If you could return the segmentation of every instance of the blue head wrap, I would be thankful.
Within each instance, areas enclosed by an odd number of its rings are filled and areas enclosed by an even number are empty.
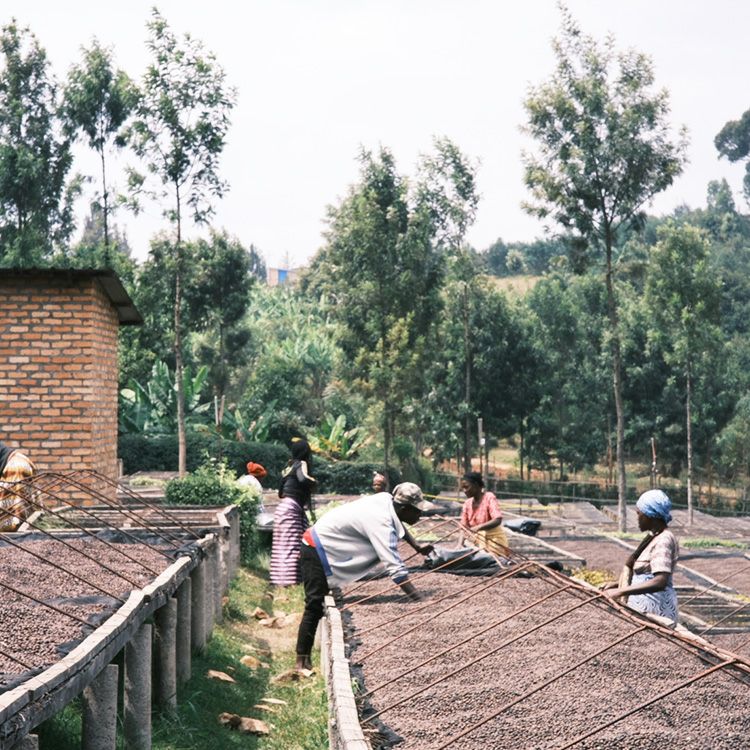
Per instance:
[[[635,507],[645,515],[652,518],[661,518],[667,525],[672,521],[671,509],[672,505],[668,496],[662,490],[655,489],[644,492],[639,498]]]

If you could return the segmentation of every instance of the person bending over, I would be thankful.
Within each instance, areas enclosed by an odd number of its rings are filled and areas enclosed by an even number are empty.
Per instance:
[[[392,494],[384,492],[364,497],[329,511],[303,534],[300,558],[300,570],[305,593],[305,606],[298,631],[296,669],[311,669],[311,653],[318,623],[323,614],[324,599],[332,587],[363,578],[377,563],[382,563],[393,581],[398,584],[411,601],[420,601],[421,597],[408,578],[408,573],[397,549],[398,541],[406,536],[403,523],[414,524],[422,514],[418,505],[423,499],[422,490],[415,484],[406,482],[396,486]]]

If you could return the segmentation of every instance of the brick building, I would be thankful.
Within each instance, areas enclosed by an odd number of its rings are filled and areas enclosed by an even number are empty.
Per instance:
[[[10,446],[21,448],[35,463],[39,471],[63,471],[93,469],[113,479],[117,477],[117,436],[118,326],[141,323],[142,319],[116,275],[110,271],[64,270],[0,270],[0,438]]]

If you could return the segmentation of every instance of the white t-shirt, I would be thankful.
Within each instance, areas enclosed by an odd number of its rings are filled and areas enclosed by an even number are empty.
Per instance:
[[[375,565],[381,562],[392,579],[397,583],[406,579],[408,574],[397,548],[400,539],[404,537],[405,531],[393,508],[392,496],[385,491],[374,495],[366,496],[328,512],[312,527],[311,534],[330,585],[337,585],[361,578]]]

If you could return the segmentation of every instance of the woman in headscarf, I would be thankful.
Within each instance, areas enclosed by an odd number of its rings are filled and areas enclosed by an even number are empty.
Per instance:
[[[257,491],[258,495],[262,497],[263,488],[259,480],[263,478],[267,475],[266,469],[260,464],[249,461],[246,466],[247,474],[240,477],[237,481],[238,484],[249,487]]]
[[[0,441],[0,531],[14,531],[30,513],[31,505],[23,498],[31,491],[30,487],[14,484],[33,476],[35,472],[35,466],[28,457],[19,450],[13,450]]]
[[[274,513],[273,543],[270,570],[270,578],[272,583],[277,586],[293,585],[301,582],[299,571],[299,558],[302,535],[309,525],[306,516],[306,509],[312,510],[312,489],[317,481],[311,476],[312,460],[312,453],[308,442],[299,438],[293,442],[291,447],[292,457],[282,473],[282,479],[278,494],[281,500]]]
[[[463,506],[460,523],[465,530],[465,536],[477,546],[495,554],[504,555],[508,548],[507,536],[502,526],[502,512],[497,497],[491,492],[485,490],[482,475],[478,472],[467,472],[462,479],[462,489],[467,498]],[[470,536],[467,532],[473,532]]]
[[[612,598],[627,597],[627,605],[636,611],[658,615],[676,623],[678,618],[677,598],[672,579],[679,553],[678,541],[667,527],[672,520],[670,499],[663,491],[654,489],[642,494],[636,504],[639,529],[648,534],[626,562],[626,570],[632,570],[632,579],[629,583],[625,580],[605,585],[605,594]]]

